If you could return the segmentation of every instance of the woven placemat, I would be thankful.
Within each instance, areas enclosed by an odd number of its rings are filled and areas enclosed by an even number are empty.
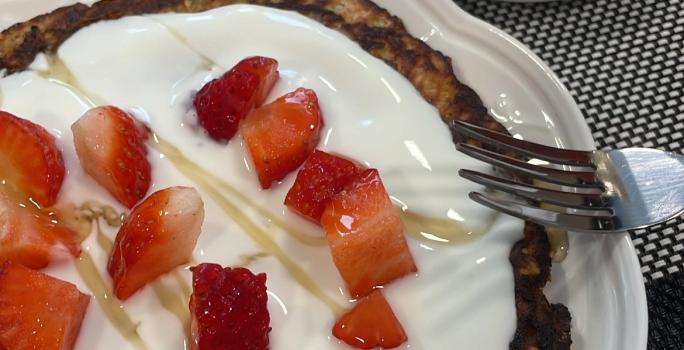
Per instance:
[[[454,0],[466,11],[502,29],[528,46],[550,66],[569,90],[582,111],[596,141],[597,148],[650,147],[684,153],[684,0],[629,0],[563,1],[544,3],[512,3],[482,0]],[[646,229],[630,232],[638,254],[646,284],[649,312],[649,349],[684,350],[684,217]]]

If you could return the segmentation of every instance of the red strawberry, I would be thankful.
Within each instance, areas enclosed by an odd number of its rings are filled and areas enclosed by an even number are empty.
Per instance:
[[[369,294],[376,286],[381,286],[417,270],[412,256],[404,236],[404,226],[384,187],[376,169],[368,169],[359,175],[340,192],[331,199],[321,217],[321,223],[325,230],[334,261],[353,297],[357,298]]]
[[[27,120],[19,118],[11,114],[0,111],[0,183],[7,184],[29,197],[43,207],[48,207],[54,205],[61,188],[65,173],[64,163],[61,152],[57,147],[54,137],[42,127]]]
[[[85,114],[71,126],[76,151],[82,167],[91,176],[120,202],[130,208],[146,195],[151,181],[151,167],[147,157],[147,147],[145,143],[149,135],[148,129],[130,115],[117,107],[107,106],[92,109]]]
[[[352,310],[349,311],[340,318],[333,327],[333,335],[339,339],[354,347],[362,349],[372,349],[377,347],[384,348],[393,348],[397,347],[406,341],[407,337],[400,323],[380,290],[375,290],[371,294],[356,302]]]
[[[219,265],[204,263],[191,268],[193,275],[193,292],[190,302],[190,310],[192,317],[191,331],[192,335],[191,350],[221,350],[225,349],[256,350],[268,349],[270,326],[270,318],[267,307],[266,277],[263,273],[256,275],[246,268],[223,268]]]
[[[0,263],[6,260],[11,260],[31,268],[43,268],[51,262],[80,254],[80,247],[77,235],[47,213],[38,208],[34,204],[14,193],[7,188],[0,188]]]
[[[259,85],[254,98],[254,107],[258,107],[263,104],[267,96],[279,78],[278,70],[278,63],[275,59],[258,56],[254,56],[241,60],[232,70],[234,71],[251,72],[258,75],[259,79]]]
[[[201,197],[195,189],[186,187],[171,187],[153,193],[133,209],[118,231],[108,265],[108,271],[113,280],[114,292],[118,298],[124,300],[151,281],[190,260],[199,235],[204,216],[204,209]]]
[[[333,196],[339,192],[362,171],[358,165],[351,161],[341,157],[318,150],[314,150],[297,174],[296,180],[286,196],[285,203],[290,209],[318,223],[326,205]]]
[[[229,141],[237,131],[239,122],[256,106],[260,106],[279,77],[277,69],[279,62],[270,58],[256,56],[244,59],[224,75],[205,84],[195,97],[193,102],[198,116],[199,124],[208,132],[209,136],[218,141]]]
[[[8,262],[0,267],[0,348],[19,350],[39,349],[44,350],[67,350],[72,349],[80,331],[81,324],[90,300],[88,296],[82,293],[72,284],[33,270],[12,262]]]
[[[323,123],[317,97],[313,90],[300,88],[279,98],[275,101],[252,111],[239,126],[253,162],[262,188],[270,188],[272,182],[280,180],[303,163],[316,146],[320,138],[320,131]]]

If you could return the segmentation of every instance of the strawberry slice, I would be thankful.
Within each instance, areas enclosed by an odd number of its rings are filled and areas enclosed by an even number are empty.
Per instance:
[[[38,208],[30,201],[20,196],[9,189],[0,187],[0,263],[6,260],[11,260],[31,268],[39,269],[47,266],[50,262],[62,260],[72,256],[80,256],[80,247],[77,235],[52,216]]]
[[[145,126],[123,110],[113,106],[92,108],[71,126],[76,151],[83,169],[120,202],[130,208],[146,195],[151,181],[151,167],[147,157],[147,148],[145,142],[150,134]]]
[[[285,204],[292,210],[318,223],[326,205],[333,196],[339,192],[362,171],[360,166],[350,160],[319,150],[315,150],[307,159],[298,173],[295,182],[285,198]]]
[[[39,349],[44,350],[67,350],[72,349],[80,331],[81,324],[90,300],[89,296],[80,292],[75,285],[55,278],[12,262],[7,262],[0,267],[0,348],[19,350]]]
[[[54,205],[61,187],[65,174],[64,162],[60,151],[57,147],[54,137],[42,127],[27,120],[19,118],[9,113],[0,111],[0,183],[11,185],[14,190],[23,193],[45,208]]]
[[[113,280],[114,292],[119,299],[124,300],[151,281],[190,260],[199,235],[204,216],[203,200],[195,189],[186,187],[171,187],[153,193],[133,209],[118,231],[108,265],[108,271]]]
[[[393,348],[397,347],[406,341],[407,337],[400,323],[380,290],[375,290],[371,294],[356,302],[352,310],[341,316],[334,326],[332,332],[334,336],[352,346],[361,349],[372,349],[377,347],[384,348]]]
[[[190,311],[192,316],[191,331],[192,335],[191,350],[214,350],[233,349],[256,350],[268,349],[270,326],[270,318],[267,307],[266,278],[264,273],[256,275],[246,268],[223,268],[219,265],[204,263],[191,268],[193,275],[193,292],[190,302]]]
[[[361,297],[368,294],[376,287],[384,285],[398,278],[417,271],[415,264],[404,235],[404,227],[397,210],[392,204],[376,169],[368,169],[359,175],[343,190],[332,198],[322,214],[321,223],[325,230],[335,264],[354,298]]]
[[[275,101],[252,111],[239,126],[255,167],[262,189],[270,188],[272,182],[280,180],[303,163],[316,146],[320,138],[320,131],[323,123],[317,97],[314,91],[309,89],[300,88],[279,98]]]
[[[278,62],[271,58],[256,56],[244,59],[231,69],[220,77],[211,81],[203,86],[201,90],[195,95],[193,103],[198,116],[199,123],[214,140],[225,142],[231,139],[238,129],[238,124],[253,108],[262,104],[268,94],[279,78],[278,71]]]

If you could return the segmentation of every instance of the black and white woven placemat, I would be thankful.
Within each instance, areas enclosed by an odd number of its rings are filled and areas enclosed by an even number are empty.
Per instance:
[[[599,149],[636,146],[657,148],[684,153],[684,0],[620,0],[562,1],[546,3],[510,3],[487,0],[454,0],[466,11],[502,29],[527,45],[553,69],[570,91],[583,113]],[[646,284],[649,309],[649,350],[684,350],[684,217],[664,224],[631,233],[641,264]]]

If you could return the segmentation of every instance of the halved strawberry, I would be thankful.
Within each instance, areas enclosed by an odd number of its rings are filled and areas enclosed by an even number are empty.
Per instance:
[[[334,326],[332,331],[334,336],[352,346],[361,349],[372,349],[377,347],[384,348],[393,348],[397,347],[406,341],[407,337],[400,323],[380,290],[375,290],[371,294],[356,302],[352,310],[341,316]]]
[[[288,192],[284,203],[292,210],[318,223],[326,205],[333,196],[339,192],[362,171],[360,166],[349,160],[320,150],[315,150],[304,163],[298,174],[292,187]]]
[[[227,141],[232,138],[238,128],[239,122],[255,107],[261,105],[279,77],[277,69],[279,63],[271,58],[255,56],[244,59],[231,69],[220,77],[211,81],[203,86],[201,90],[195,95],[193,103],[197,112],[199,124],[208,132],[209,136],[218,141]]]
[[[0,263],[7,260],[11,260],[29,267],[38,269],[46,266],[51,262],[60,260],[80,254],[80,245],[77,235],[50,215],[37,207],[30,200],[25,199],[8,188],[0,186]]]
[[[368,169],[359,175],[343,190],[333,197],[327,205],[321,217],[321,223],[325,230],[334,261],[350,292],[356,298],[369,294],[376,287],[381,286],[417,270],[404,235],[404,226],[384,187],[376,169]]]
[[[211,350],[234,349],[257,350],[268,349],[270,326],[270,318],[267,307],[266,277],[263,273],[256,275],[246,268],[223,268],[219,265],[204,263],[191,268],[193,275],[193,292],[189,305],[192,318],[191,329],[192,336],[191,349],[196,350]]]
[[[130,208],[146,195],[151,181],[151,167],[147,157],[147,148],[145,142],[150,134],[145,126],[123,110],[113,106],[92,108],[71,126],[76,151],[83,169],[114,196],[118,201]]]
[[[0,111],[0,183],[6,184],[29,197],[42,206],[47,208],[55,203],[63,181],[65,173],[64,163],[61,152],[57,147],[54,137],[42,127],[27,120],[19,118],[9,113]]]
[[[300,88],[283,96],[271,103],[263,106],[251,112],[240,125],[240,129],[253,162],[262,188],[270,188],[272,182],[280,180],[303,163],[319,142],[321,128],[323,123],[317,97],[314,91],[309,89]]]
[[[81,324],[90,300],[89,296],[80,292],[75,285],[55,278],[12,262],[7,262],[0,267],[0,348],[19,350],[39,349],[44,350],[72,350],[79,333]]]
[[[124,300],[151,281],[190,260],[199,235],[204,216],[203,200],[195,189],[187,187],[171,187],[156,192],[134,207],[118,231],[108,265],[108,271],[113,280],[114,292],[119,299]]]

